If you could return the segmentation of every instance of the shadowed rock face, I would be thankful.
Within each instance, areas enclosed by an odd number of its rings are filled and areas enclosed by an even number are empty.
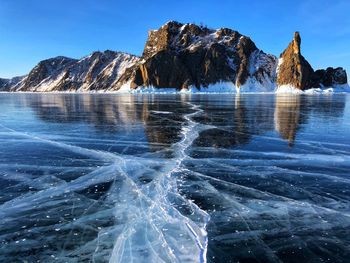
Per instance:
[[[325,70],[324,69],[318,70],[315,71],[312,78],[313,86],[316,87],[330,87],[334,85],[339,85],[346,84],[347,82],[347,76],[346,71],[342,68],[341,67],[335,68],[330,67]]]
[[[145,62],[137,66],[135,70],[135,77],[133,81],[135,87],[140,86],[149,86],[162,87],[177,88],[188,87],[188,82],[191,78],[190,73],[186,70],[186,66],[180,58],[180,57],[165,50],[158,52],[152,59],[145,60]]]
[[[0,78],[0,90],[3,91],[10,91],[12,87],[15,87],[21,84],[26,78],[26,76],[18,76],[20,77],[16,77],[9,79],[4,79]]]
[[[268,77],[273,82],[276,59],[274,56],[268,55],[258,49],[250,38],[243,36],[238,32],[230,29],[225,28],[214,30],[192,24],[183,24],[172,21],[166,24],[157,30],[149,31],[148,39],[143,52],[143,56],[140,63],[136,64],[133,68],[128,70],[121,78],[116,88],[117,89],[125,83],[130,82],[133,89],[142,86],[152,86],[160,88],[174,88],[178,89],[187,88],[191,85],[198,87],[206,87],[212,84],[223,81],[233,82],[238,87],[244,85],[249,77],[255,78],[257,81],[262,82]],[[264,62],[272,66],[263,66]],[[260,62],[252,65],[256,61]]]
[[[4,79],[0,78],[0,87],[4,89],[5,91],[7,89],[7,85],[9,80],[8,79]]]
[[[335,69],[330,67],[325,70],[321,69],[321,70],[314,71],[310,64],[308,62],[301,54],[300,46],[301,44],[301,38],[299,32],[295,32],[293,41],[289,44],[287,48],[280,56],[280,63],[278,69],[277,82],[278,86],[286,85],[290,85],[301,90],[312,88],[317,88],[328,87],[336,85],[347,84],[347,78],[346,71],[340,67]]]
[[[257,49],[253,41],[252,41],[248,38],[242,38],[237,47],[237,52],[239,59],[240,60],[238,73],[236,81],[236,86],[240,86],[244,84],[249,76],[250,69],[249,66],[249,60],[252,53]]]

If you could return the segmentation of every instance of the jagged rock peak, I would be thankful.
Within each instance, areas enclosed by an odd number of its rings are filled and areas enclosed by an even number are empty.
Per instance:
[[[210,29],[205,26],[200,26],[190,23],[184,24],[174,21],[170,21],[156,30],[152,30],[148,31],[148,37],[143,54],[144,59],[150,57],[154,54],[163,50],[169,50],[177,52],[187,48],[194,48],[198,45],[207,45],[215,40],[224,44],[232,45],[236,44],[242,35],[238,32],[230,29],[224,28],[216,30]]]
[[[277,82],[278,86],[282,86],[287,85],[301,90],[305,90],[311,88],[320,88],[329,87],[337,85],[342,85],[347,83],[347,78],[346,71],[342,68],[339,67],[334,69],[330,67],[325,70],[321,69],[321,70],[314,71],[308,61],[302,56],[301,51],[301,38],[299,32],[295,32],[293,40],[288,46],[286,50],[280,55],[277,78]]]
[[[299,32],[295,32],[294,37],[292,41],[280,56],[278,71],[277,82],[278,86],[289,85],[299,89],[304,90],[311,87],[311,79],[314,72],[311,66],[308,62],[301,54],[301,38]]]
[[[299,32],[297,31],[295,32],[294,33],[294,37],[292,41],[288,46],[287,49],[284,50],[280,56],[281,57],[286,56],[288,52],[292,52],[296,55],[301,56],[301,37]]]
[[[299,54],[301,54],[300,48],[301,44],[301,39],[300,34],[297,30],[294,34],[294,40],[293,38],[294,48],[294,53]]]

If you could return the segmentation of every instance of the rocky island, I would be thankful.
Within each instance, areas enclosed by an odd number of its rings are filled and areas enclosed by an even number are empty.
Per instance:
[[[299,33],[295,32],[293,40],[279,58],[271,54],[267,54],[260,50],[250,38],[232,29],[224,28],[215,30],[193,24],[184,24],[174,21],[170,21],[158,29],[149,31],[147,41],[141,57],[121,52],[116,52],[108,50],[103,52],[98,51],[79,60],[61,56],[41,61],[27,75],[10,79],[0,79],[0,91],[28,91],[32,92],[73,91],[85,92],[94,91],[112,91],[129,92],[148,89],[152,91],[159,89],[194,92],[198,91],[209,92],[291,92],[314,89],[323,90],[337,88],[344,92],[348,90],[346,71],[342,67],[314,70],[301,53],[301,38]]]

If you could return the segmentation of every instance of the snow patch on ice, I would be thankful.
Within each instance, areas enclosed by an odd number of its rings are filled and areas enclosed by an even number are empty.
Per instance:
[[[336,93],[346,93],[350,92],[350,88],[348,84],[343,84],[339,85],[336,85],[331,87],[327,87],[320,89],[322,88],[317,88],[309,89],[304,91],[305,94],[319,94]]]
[[[254,78],[248,78],[245,84],[239,87],[236,86],[233,82],[227,81],[218,82],[205,87],[196,88],[195,86],[191,86],[187,89],[165,88],[159,88],[152,86],[141,87],[134,89],[130,89],[130,82],[124,83],[117,93],[145,94],[175,94],[179,93],[198,94],[223,94],[227,93],[231,94],[240,93],[272,93],[313,94],[322,94],[333,93],[350,92],[350,88],[348,84],[334,86],[323,89],[319,88],[310,89],[303,91],[298,89],[292,85],[283,85],[277,87],[275,82],[272,82],[269,78],[265,78],[263,83],[261,83]]]
[[[284,85],[278,86],[276,91],[274,92],[279,93],[285,93],[300,94],[304,92],[294,86],[289,84],[288,85]]]
[[[118,91],[118,93],[122,93],[143,94],[164,94],[187,93],[200,93],[204,94],[211,93],[215,94],[216,93],[236,93],[237,89],[233,82],[228,81],[226,82],[219,82],[214,84],[210,84],[210,85],[206,87],[202,87],[199,89],[194,86],[190,86],[188,89],[184,88],[180,90],[175,88],[158,88],[153,86],[139,87],[135,89],[131,89],[130,86],[130,82],[123,84],[121,88]]]
[[[340,85],[336,85],[331,87],[319,88],[313,88],[302,91],[292,85],[282,85],[277,88],[276,93],[283,93],[302,94],[319,94],[338,93],[346,93],[350,92],[350,88],[348,84],[344,84]]]
[[[259,93],[263,92],[265,93],[274,92],[275,88],[276,87],[274,82],[273,82],[268,78],[263,79],[263,83],[261,83],[254,78],[248,78],[245,84],[239,87],[237,90],[240,93]]]
[[[224,81],[222,82],[218,82],[214,84],[211,84],[207,87],[202,87],[199,89],[198,89],[194,87],[190,87],[187,91],[187,92],[194,93],[235,93],[237,92],[237,88],[234,84],[233,82],[228,81]]]
[[[128,89],[127,84],[124,84],[122,87],[123,91],[125,92],[136,94],[160,94],[167,93],[171,94],[180,92],[181,91],[174,88],[157,88],[153,86],[140,87],[135,89]]]

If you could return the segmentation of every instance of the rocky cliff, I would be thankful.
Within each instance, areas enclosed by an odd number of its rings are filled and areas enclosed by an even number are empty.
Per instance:
[[[21,91],[87,91],[100,90],[111,91],[137,89],[143,87],[183,89],[204,89],[217,85],[230,87],[227,91],[273,91],[280,87],[287,86],[302,90],[313,88],[323,88],[347,83],[347,76],[345,70],[341,68],[329,68],[315,71],[301,53],[301,39],[300,34],[296,32],[292,41],[278,59],[273,55],[267,54],[260,50],[250,38],[232,29],[224,28],[215,30],[193,24],[182,24],[174,21],[170,21],[157,30],[149,31],[147,40],[141,57],[114,51],[95,52],[90,55],[79,60],[65,57],[56,57],[42,61],[25,76],[11,79],[0,79],[0,90]]]
[[[289,44],[286,50],[282,53],[280,57],[280,61],[278,69],[278,73],[277,82],[278,86],[287,85],[291,85],[299,89],[303,90],[307,88],[311,87],[311,77],[313,73],[313,70],[311,66],[307,61],[301,54],[300,46],[301,44],[301,39],[299,33],[295,32],[293,41]]]
[[[295,32],[294,38],[287,48],[280,56],[278,68],[277,80],[277,84],[279,87],[288,85],[301,90],[305,90],[311,88],[317,88],[330,87],[336,85],[341,85],[347,83],[347,78],[345,70],[342,68],[327,68],[327,70],[318,70],[315,72],[312,67],[309,63],[301,54],[301,38],[299,32]]]
[[[167,88],[186,89],[192,86],[199,88],[204,87],[221,82],[229,82],[239,88],[243,86],[250,80],[253,84],[270,85],[275,82],[275,72],[277,61],[275,56],[266,54],[262,51],[258,49],[252,40],[236,31],[226,28],[214,30],[192,24],[183,24],[172,21],[166,24],[157,30],[149,31],[148,38],[143,52],[142,59],[122,77],[116,88],[116,89],[128,82],[133,89],[144,86],[151,86],[159,88]]]

